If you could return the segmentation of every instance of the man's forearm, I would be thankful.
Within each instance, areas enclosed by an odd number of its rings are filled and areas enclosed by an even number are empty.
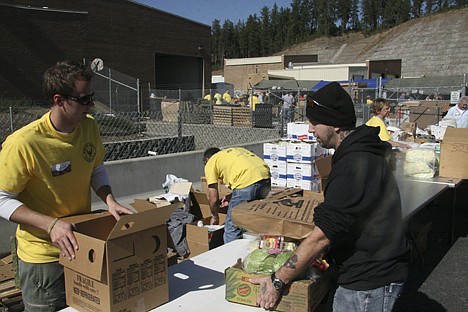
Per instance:
[[[276,272],[276,276],[285,283],[289,284],[295,280],[314,260],[320,256],[324,249],[328,246],[330,242],[319,227],[315,227],[311,234],[302,242],[294,253],[282,267]]]

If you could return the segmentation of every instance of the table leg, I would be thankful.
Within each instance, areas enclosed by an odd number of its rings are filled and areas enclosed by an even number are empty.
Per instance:
[[[450,217],[449,236],[449,246],[452,246],[454,242],[455,238],[455,228],[456,208],[456,192],[457,188],[455,187],[451,189],[451,196],[450,200],[451,204],[450,211]]]

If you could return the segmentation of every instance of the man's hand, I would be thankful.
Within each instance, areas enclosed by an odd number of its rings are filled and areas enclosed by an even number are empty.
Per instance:
[[[273,309],[276,305],[280,298],[280,292],[274,288],[270,276],[266,277],[258,278],[253,278],[249,279],[249,283],[260,285],[260,290],[257,296],[257,302],[262,308],[267,309]]]
[[[210,225],[219,225],[219,216],[212,216],[210,220]]]
[[[113,215],[116,220],[119,220],[121,215],[126,215],[135,213],[133,211],[123,206],[116,202],[114,202],[108,206],[109,208],[109,212]]]
[[[220,202],[220,207],[225,208],[223,207],[228,207],[229,205],[230,198],[231,196],[229,195],[227,195],[223,197]]]
[[[73,233],[73,224],[60,220],[58,220],[53,226],[50,231],[50,237],[53,244],[60,248],[61,255],[71,260],[75,258],[75,252],[79,247],[75,237]]]

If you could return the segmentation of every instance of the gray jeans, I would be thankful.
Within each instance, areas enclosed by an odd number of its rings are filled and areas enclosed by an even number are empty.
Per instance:
[[[19,273],[22,292],[22,297],[26,312],[42,312],[57,311],[66,307],[64,273],[63,266],[57,262],[38,264],[29,263],[19,260]]]
[[[333,304],[333,311],[340,312],[340,311],[347,312],[357,311],[364,312],[388,312],[392,311],[393,306],[403,289],[405,283],[392,283],[390,284],[376,289],[363,291],[357,291],[344,288],[339,286],[335,294]]]

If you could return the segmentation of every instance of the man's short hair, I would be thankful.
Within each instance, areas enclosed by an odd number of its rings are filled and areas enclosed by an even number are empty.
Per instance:
[[[56,63],[54,66],[46,70],[43,77],[43,93],[47,101],[51,102],[52,104],[54,95],[57,94],[72,95],[75,87],[75,81],[80,80],[91,81],[93,74],[91,69],[79,63],[68,61],[62,61]]]
[[[208,148],[204,153],[204,154],[203,158],[206,159],[212,157],[212,156],[220,151],[220,149],[215,147],[210,147],[212,148]]]

